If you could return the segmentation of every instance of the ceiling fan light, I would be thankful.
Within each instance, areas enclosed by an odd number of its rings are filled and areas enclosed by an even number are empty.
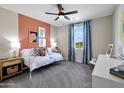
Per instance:
[[[59,15],[59,18],[62,19],[65,17],[63,15]]]

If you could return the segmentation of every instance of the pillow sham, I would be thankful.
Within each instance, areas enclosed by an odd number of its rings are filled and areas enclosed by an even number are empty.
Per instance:
[[[49,55],[52,54],[52,48],[47,48],[47,52]]]
[[[23,57],[28,56],[32,56],[33,54],[33,49],[32,48],[30,49],[23,49],[21,52],[21,54]]]
[[[40,56],[45,56],[46,54],[46,49],[41,47],[40,50]]]
[[[38,48],[33,48],[33,56],[40,56],[40,49]]]

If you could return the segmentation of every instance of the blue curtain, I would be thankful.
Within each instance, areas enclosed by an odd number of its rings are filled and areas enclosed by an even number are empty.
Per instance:
[[[84,37],[83,35],[84,39],[84,43],[83,56],[83,64],[88,64],[92,57],[92,53],[91,49],[92,51],[91,42],[91,28],[90,24],[91,26],[91,22],[89,19],[88,21],[84,21],[83,24],[83,29],[84,35],[83,33]]]
[[[75,60],[75,55],[74,42],[74,24],[70,24],[72,25],[69,25],[69,40],[68,38],[69,42],[68,45],[69,43],[68,52],[68,57],[69,61],[70,61],[74,62]]]

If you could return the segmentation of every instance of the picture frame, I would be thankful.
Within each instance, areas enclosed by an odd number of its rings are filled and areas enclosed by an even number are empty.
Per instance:
[[[111,56],[113,49],[114,44],[113,46],[113,44],[109,44],[106,51],[106,55]]]
[[[39,38],[39,47],[46,47],[46,39],[44,38]]]
[[[45,38],[45,28],[41,27],[39,27],[38,36],[39,37]]]
[[[31,31],[30,31],[29,32],[29,43],[34,43],[38,42],[37,35],[38,37],[37,32]]]

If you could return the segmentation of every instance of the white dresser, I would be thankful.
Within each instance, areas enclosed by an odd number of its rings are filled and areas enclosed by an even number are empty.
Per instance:
[[[124,79],[122,79],[116,76],[109,74],[109,69],[118,65],[122,63],[122,60],[111,58],[107,57],[109,56],[103,55],[99,55],[94,69],[92,75],[92,87],[95,88],[113,88],[124,87]]]

